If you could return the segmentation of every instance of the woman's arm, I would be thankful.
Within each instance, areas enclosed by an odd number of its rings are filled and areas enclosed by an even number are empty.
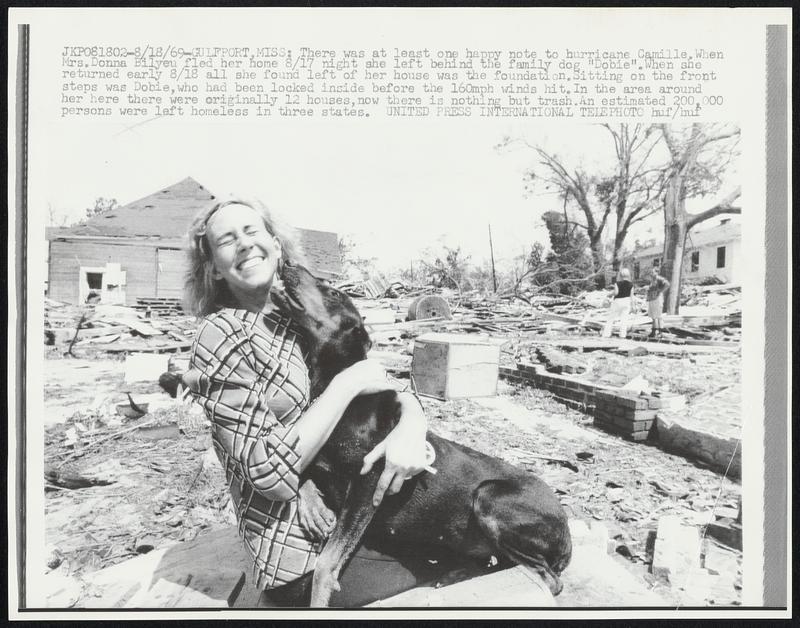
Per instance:
[[[426,467],[426,448],[427,420],[420,402],[413,394],[401,391],[398,395],[401,416],[398,423],[389,435],[364,458],[364,465],[361,471],[362,475],[368,473],[378,459],[385,456],[385,466],[377,485],[373,498],[373,505],[378,506],[386,493],[393,494],[399,492],[405,480],[421,472]]]
[[[394,388],[387,378],[383,367],[376,360],[363,360],[340,372],[331,382],[325,390],[297,421],[290,431],[299,437],[296,450],[299,455],[299,468],[301,472],[307,468],[327,440],[351,401],[358,395],[379,392]]]
[[[230,459],[236,462],[244,479],[268,499],[283,501],[297,497],[300,472],[307,467],[330,434],[351,400],[360,393],[381,391],[392,388],[379,364],[368,359],[338,374],[325,393],[290,426],[283,425],[269,407],[267,400],[274,372],[274,361],[270,356],[271,340],[249,333],[245,324],[234,315],[224,312],[206,319],[198,331],[191,359],[192,367],[186,375],[187,385],[212,422],[214,437]]]

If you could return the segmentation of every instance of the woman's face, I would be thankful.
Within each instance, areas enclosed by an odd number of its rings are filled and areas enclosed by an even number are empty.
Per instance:
[[[280,241],[267,230],[262,217],[256,210],[244,205],[232,204],[219,209],[210,219],[206,228],[206,237],[212,252],[212,261],[216,278],[225,280],[233,295],[241,301],[247,301],[257,298],[265,298],[274,278],[281,253]]]

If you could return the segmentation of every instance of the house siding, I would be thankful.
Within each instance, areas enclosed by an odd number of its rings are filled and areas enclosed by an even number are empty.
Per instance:
[[[215,196],[192,178],[188,177],[182,181],[124,206],[111,209],[90,219],[84,224],[62,229],[47,228],[45,235],[49,241],[48,278],[47,291],[51,299],[77,304],[80,299],[80,266],[102,267],[109,263],[118,263],[126,274],[126,303],[133,306],[138,298],[166,297],[181,298],[187,262],[181,247],[192,219],[198,212],[216,202]],[[297,228],[298,239],[313,273],[329,278],[342,274],[337,233]]]
[[[53,239],[49,243],[47,295],[54,300],[76,304],[80,302],[80,267],[102,267],[109,263],[118,263],[126,274],[126,304],[135,306],[138,298],[165,297],[182,299],[185,276],[189,266],[186,254],[182,249],[171,246],[164,246],[159,240],[145,244],[122,238],[117,241],[82,239],[71,239],[67,238]],[[334,233],[309,230],[297,230],[311,272],[329,278],[341,274],[341,261],[338,254],[338,236]]]
[[[683,264],[683,277],[687,279],[699,279],[713,276],[717,277],[726,283],[735,283],[739,282],[737,263],[741,253],[741,243],[737,241],[711,243],[697,247],[686,247]],[[641,255],[634,255],[625,262],[632,269],[634,263],[638,263],[640,268],[639,280],[647,280],[647,274],[652,267],[654,260],[662,258],[662,253]],[[725,258],[725,266],[717,269],[717,249],[722,246],[726,247]],[[691,258],[693,252],[699,252],[699,265],[696,271],[691,271]]]
[[[49,297],[55,300],[75,304],[79,303],[79,289],[80,267],[102,267],[109,263],[118,263],[126,274],[126,304],[133,305],[138,297],[148,297],[155,296],[156,277],[156,248],[152,246],[87,241],[53,240],[50,244],[50,259],[48,284]]]
[[[188,268],[187,255],[185,251],[179,249],[157,248],[157,270],[156,297],[177,298],[182,298],[186,274]]]

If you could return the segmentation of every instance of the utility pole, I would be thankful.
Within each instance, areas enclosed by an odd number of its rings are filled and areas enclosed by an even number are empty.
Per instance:
[[[493,287],[495,294],[497,291],[497,285],[495,269],[495,263],[493,253],[493,246],[491,232],[491,226],[489,223],[489,236],[490,252],[492,271]]]

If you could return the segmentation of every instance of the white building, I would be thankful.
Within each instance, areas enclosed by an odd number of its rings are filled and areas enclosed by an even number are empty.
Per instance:
[[[729,218],[724,218],[718,224],[706,229],[690,231],[687,237],[684,259],[683,278],[691,280],[713,276],[725,283],[740,283],[741,245],[741,224],[731,222]],[[630,266],[635,279],[644,279],[651,267],[660,267],[664,244],[657,245],[633,251],[630,257]]]

